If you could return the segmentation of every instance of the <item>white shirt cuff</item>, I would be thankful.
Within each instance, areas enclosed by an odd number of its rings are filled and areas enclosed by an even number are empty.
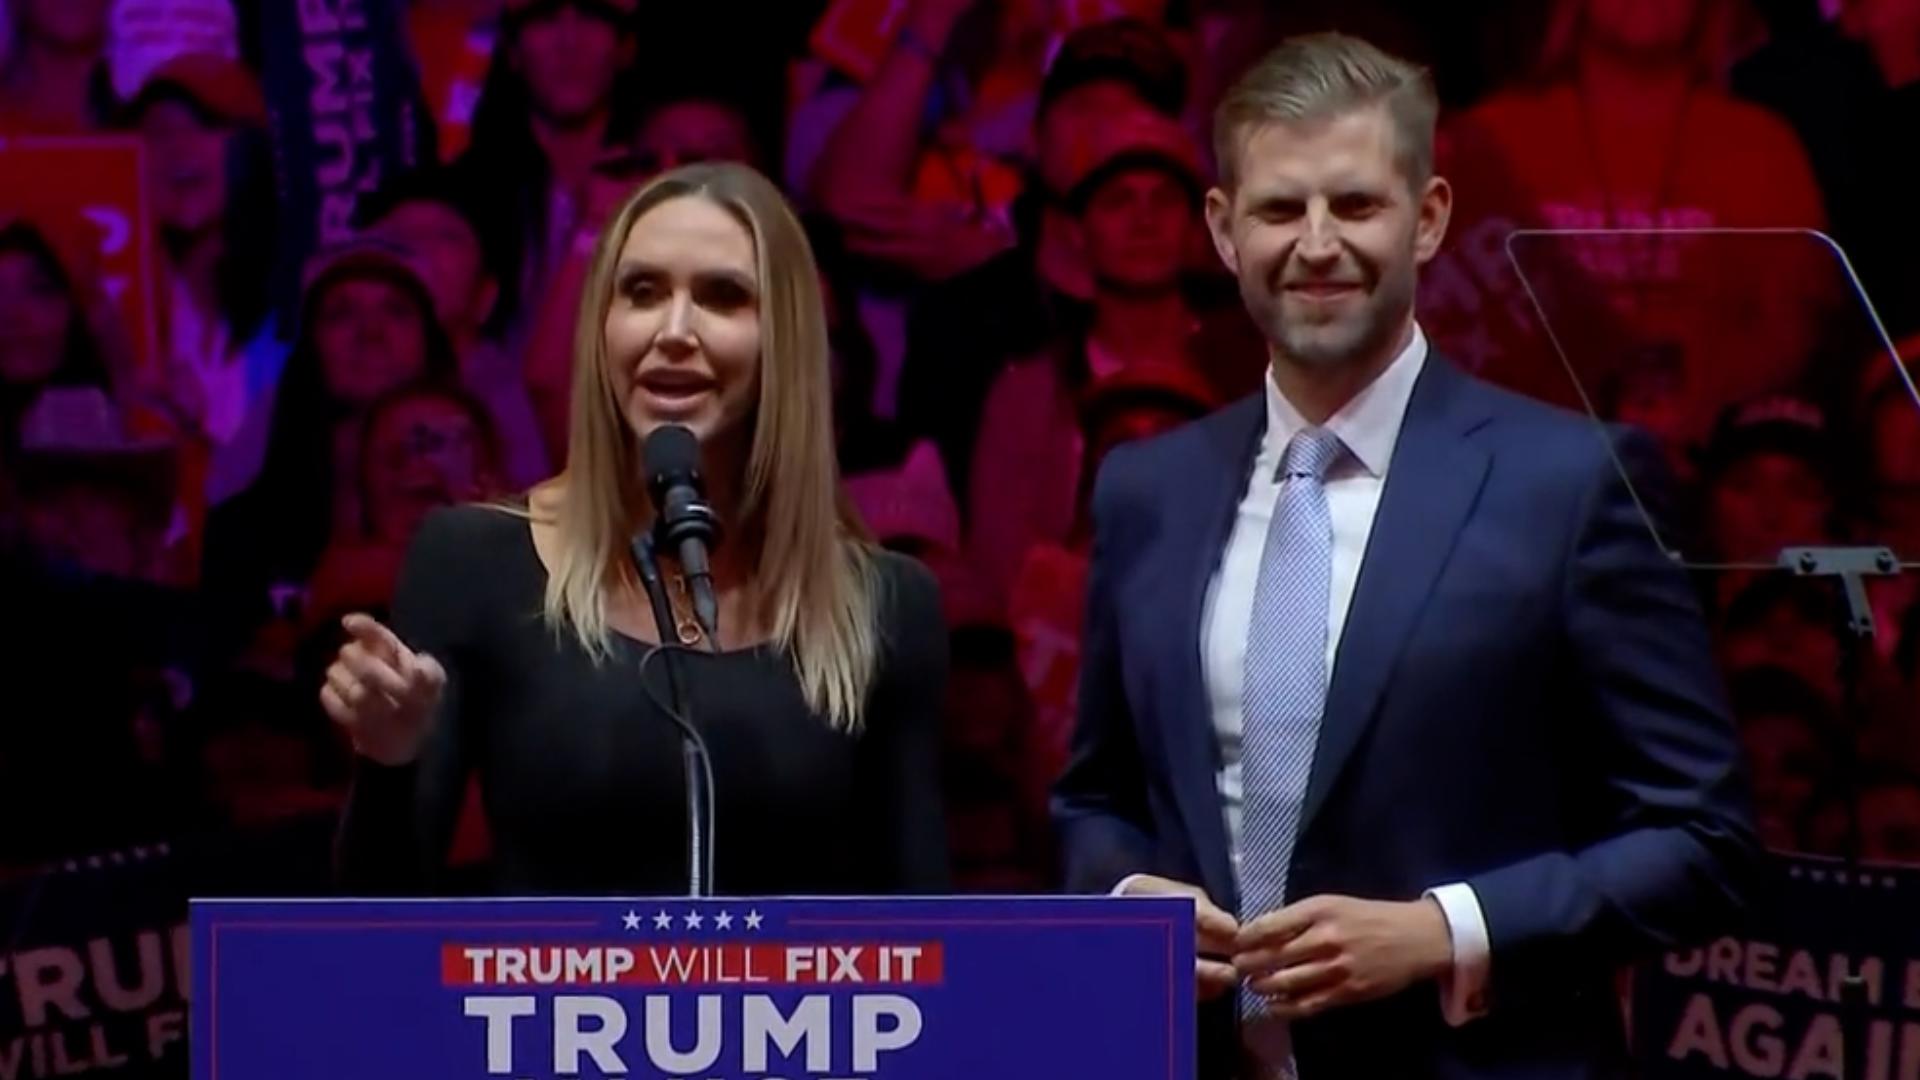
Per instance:
[[[1149,875],[1138,873],[1128,875],[1120,880],[1109,893],[1110,896],[1120,896],[1127,895],[1130,886],[1136,881]]]
[[[1442,1013],[1449,1025],[1460,1027],[1488,1013],[1486,994],[1491,964],[1491,947],[1483,911],[1472,888],[1464,883],[1454,883],[1430,889],[1426,894],[1437,902],[1443,911],[1451,935],[1453,967],[1440,978]]]

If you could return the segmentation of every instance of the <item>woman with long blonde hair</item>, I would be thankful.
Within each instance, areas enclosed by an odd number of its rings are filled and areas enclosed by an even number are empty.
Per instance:
[[[580,307],[566,472],[511,505],[443,510],[422,526],[397,589],[392,629],[357,614],[320,696],[349,735],[360,758],[339,851],[345,884],[364,891],[432,889],[440,874],[469,776],[477,776],[493,852],[488,887],[508,893],[683,893],[688,888],[686,775],[662,665],[642,662],[662,641],[690,647],[681,661],[690,710],[710,750],[715,805],[713,891],[727,895],[881,893],[940,889],[947,873],[935,751],[947,652],[936,587],[923,567],[873,547],[841,497],[832,441],[827,334],[813,256],[790,207],[767,179],[743,165],[706,163],[662,174],[631,197],[601,235]],[[697,437],[708,498],[728,527],[711,565],[721,639],[706,641],[677,564],[660,553],[674,625],[658,625],[628,548],[653,522],[641,452],[649,435],[666,423],[686,426]]]

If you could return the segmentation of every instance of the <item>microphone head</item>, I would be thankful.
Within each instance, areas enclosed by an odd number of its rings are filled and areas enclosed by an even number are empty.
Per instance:
[[[658,509],[665,511],[663,504],[667,488],[678,485],[692,486],[697,492],[704,486],[700,473],[700,451],[698,442],[692,431],[683,425],[660,425],[645,438],[642,450],[649,491]]]

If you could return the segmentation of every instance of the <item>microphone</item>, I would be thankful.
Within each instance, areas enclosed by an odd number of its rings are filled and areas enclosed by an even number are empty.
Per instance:
[[[698,441],[690,430],[682,425],[662,425],[646,438],[643,448],[648,490],[656,511],[655,536],[658,543],[676,554],[689,586],[695,615],[715,651],[719,650],[718,611],[707,557],[720,540],[719,519],[705,498]],[[660,626],[663,637],[670,627]]]

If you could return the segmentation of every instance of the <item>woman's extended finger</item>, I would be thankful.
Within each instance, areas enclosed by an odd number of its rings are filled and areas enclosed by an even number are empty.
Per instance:
[[[343,617],[342,625],[356,642],[391,664],[397,669],[402,668],[413,659],[413,653],[393,631],[377,620],[364,614],[355,613]]]
[[[367,685],[368,689],[377,690],[395,698],[403,698],[411,694],[413,689],[398,666],[369,651],[358,642],[349,642],[339,653],[339,663],[355,678]]]

